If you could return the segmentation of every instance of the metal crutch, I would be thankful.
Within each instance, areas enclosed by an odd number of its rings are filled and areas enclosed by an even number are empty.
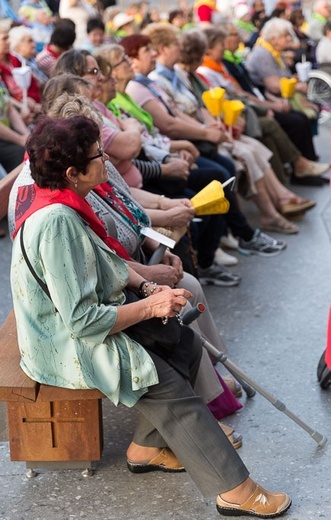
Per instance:
[[[319,447],[323,447],[327,441],[327,437],[310,427],[285,406],[285,404],[268,392],[251,378],[231,361],[228,358],[223,352],[219,352],[216,348],[203,337],[201,335],[202,344],[208,351],[213,356],[221,362],[238,381],[243,380],[246,382],[255,390],[272,404],[275,408],[284,413],[289,417],[308,433],[318,445]],[[182,317],[183,324],[188,324],[196,318],[203,312],[205,308],[204,304],[199,303]]]
[[[198,303],[197,305],[188,311],[182,316],[182,320],[183,324],[188,325],[193,321],[199,317],[199,315],[203,313],[205,309],[205,305],[202,303]],[[246,381],[245,381],[228,367],[226,368],[240,384],[245,392],[248,398],[251,398],[255,396],[256,392],[252,387],[248,385]],[[217,353],[217,355],[211,354],[215,357],[219,360],[220,351],[213,347]],[[203,338],[200,338],[204,341],[207,341]],[[209,349],[206,347],[207,351]]]

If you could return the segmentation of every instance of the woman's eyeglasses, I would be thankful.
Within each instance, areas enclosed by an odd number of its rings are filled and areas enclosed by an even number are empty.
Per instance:
[[[85,74],[95,75],[96,76],[100,74],[101,72],[99,68],[95,67],[93,68],[87,69],[85,72]]]
[[[117,67],[123,63],[125,62],[129,62],[129,56],[125,54],[119,62],[111,67],[113,69]]]
[[[98,145],[98,154],[97,154],[93,156],[88,158],[88,162],[92,161],[93,160],[101,157],[104,158],[105,153],[102,148],[101,148],[99,144]]]

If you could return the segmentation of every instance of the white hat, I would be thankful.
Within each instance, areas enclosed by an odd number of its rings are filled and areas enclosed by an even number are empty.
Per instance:
[[[236,19],[239,19],[245,16],[250,13],[249,7],[245,4],[240,4],[236,6],[235,6],[234,10]]]
[[[113,18],[113,25],[116,31],[120,29],[122,27],[131,22],[134,22],[135,19],[134,16],[131,16],[123,12],[119,13]]]

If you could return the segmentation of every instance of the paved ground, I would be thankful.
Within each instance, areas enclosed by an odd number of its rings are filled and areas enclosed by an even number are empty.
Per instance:
[[[291,520],[331,519],[330,487],[329,482],[331,444],[331,418],[330,411],[331,391],[321,391],[316,381],[316,365],[325,345],[327,315],[330,302],[331,210],[329,187],[320,188],[301,188],[296,191],[318,201],[318,205],[299,223],[300,235],[288,237],[288,249],[282,256],[270,259],[240,257],[239,269],[244,279],[238,288],[206,288],[214,317],[226,341],[230,358],[312,427],[328,436],[330,442],[321,450],[308,434],[259,395],[250,400],[243,397],[244,409],[228,420],[244,435],[244,445],[239,452],[255,478],[270,489],[285,490],[293,496],[293,506],[284,518]],[[123,520],[145,519],[166,520],[171,519],[210,520],[220,518],[215,509],[213,498],[203,500],[186,474],[177,475],[149,474],[142,476],[129,474],[125,466],[125,450],[133,432],[135,412],[116,408],[107,404],[104,411],[106,418],[106,443],[103,458],[93,478],[84,478],[79,471],[53,472],[42,470],[36,479],[27,479],[24,464],[10,462],[7,442],[0,443],[0,520]],[[11,307],[8,278],[10,255],[10,241],[6,239],[0,241],[0,324]],[[322,127],[318,143],[321,160],[330,161],[329,125]],[[0,438],[5,441],[4,414],[0,412]],[[252,222],[256,222],[256,212],[251,206],[244,204]]]

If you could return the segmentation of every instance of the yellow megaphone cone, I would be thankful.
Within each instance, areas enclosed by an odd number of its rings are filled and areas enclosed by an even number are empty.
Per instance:
[[[214,180],[206,186],[191,199],[191,203],[195,210],[196,215],[208,215],[226,213],[229,209],[230,205],[228,201],[224,195],[224,191],[222,185],[219,181]]]
[[[239,100],[225,100],[223,104],[223,119],[225,124],[230,127],[234,125],[238,118],[241,114],[244,108],[244,104]]]
[[[220,117],[222,112],[224,96],[225,96],[225,89],[218,87],[207,91],[203,92],[202,99],[205,105],[210,113],[213,117]]]
[[[280,86],[281,96],[286,99],[289,99],[293,97],[295,90],[295,86],[297,82],[298,81],[294,78],[289,78],[284,77],[280,78]]]

